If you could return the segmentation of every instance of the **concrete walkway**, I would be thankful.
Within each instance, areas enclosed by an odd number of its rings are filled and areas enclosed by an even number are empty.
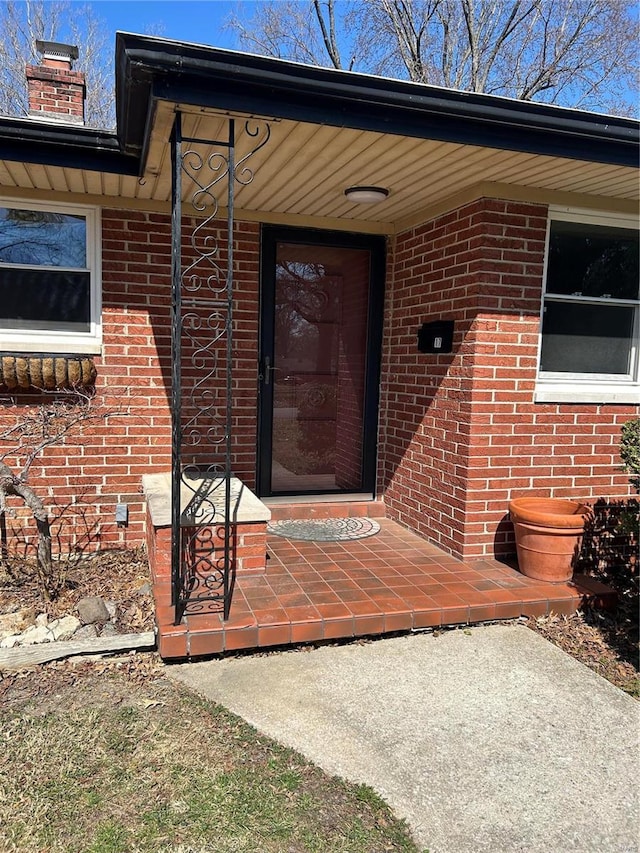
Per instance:
[[[411,827],[418,843],[433,853],[561,853],[565,852],[634,853],[639,850],[638,771],[639,704],[524,626],[494,625],[433,635],[421,634],[348,645],[170,666],[168,675],[246,719],[262,732],[301,752],[328,772],[374,787]]]

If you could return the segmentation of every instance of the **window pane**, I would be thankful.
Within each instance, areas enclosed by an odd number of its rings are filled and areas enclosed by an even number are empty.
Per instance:
[[[639,294],[639,230],[552,220],[551,224],[547,281],[547,292],[558,294],[580,294],[584,296],[599,297],[608,295],[614,298],[637,299]]]
[[[631,369],[631,347],[634,317],[634,308],[629,307],[547,302],[544,310],[541,370],[557,372],[613,374],[628,374]]]
[[[34,210],[22,210],[10,208],[0,208],[0,262],[24,265],[37,265],[83,269],[87,267],[86,252],[86,220],[83,216]]]
[[[90,331],[90,277],[88,272],[43,271],[0,268],[0,328],[14,329],[19,328],[82,331]]]

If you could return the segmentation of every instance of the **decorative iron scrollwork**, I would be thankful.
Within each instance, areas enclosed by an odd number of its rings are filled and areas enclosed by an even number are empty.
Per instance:
[[[231,471],[234,202],[234,185],[247,186],[254,178],[254,170],[246,162],[270,140],[270,125],[249,119],[239,135],[257,143],[236,163],[236,121],[228,119],[228,138],[222,141],[188,137],[182,135],[182,116],[177,114],[173,132],[172,236],[173,272],[172,301],[172,560],[173,596],[178,623],[184,614],[218,610],[228,618],[234,582],[234,558],[231,531]],[[220,197],[226,192],[226,227],[222,225]],[[183,202],[182,189],[186,185],[191,196]],[[185,225],[191,228],[188,240],[183,240]]]
[[[262,132],[262,137],[257,145],[254,147],[235,164],[234,171],[235,180],[242,185],[248,185],[253,181],[254,175],[253,169],[244,165],[252,157],[269,142],[271,132],[271,128],[269,124],[255,121],[256,120],[247,120],[244,127],[245,133],[248,137],[257,139]]]

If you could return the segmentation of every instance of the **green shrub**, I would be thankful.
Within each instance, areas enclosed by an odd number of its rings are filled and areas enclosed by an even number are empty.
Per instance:
[[[620,456],[622,460],[624,470],[630,475],[629,479],[632,486],[640,495],[640,418],[635,418],[624,423],[621,433]],[[619,522],[619,531],[629,535],[637,549],[640,526],[640,503],[636,500],[630,500],[621,515]]]
[[[624,469],[630,476],[631,485],[640,493],[640,418],[636,418],[626,422],[622,428],[620,454],[623,463]]]

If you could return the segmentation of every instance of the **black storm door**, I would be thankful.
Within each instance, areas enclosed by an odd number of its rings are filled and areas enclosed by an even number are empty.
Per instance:
[[[259,489],[261,496],[374,492],[385,251],[383,238],[328,232],[267,227],[263,228],[260,399]]]

